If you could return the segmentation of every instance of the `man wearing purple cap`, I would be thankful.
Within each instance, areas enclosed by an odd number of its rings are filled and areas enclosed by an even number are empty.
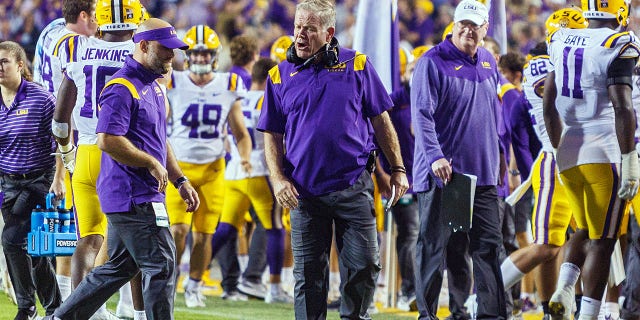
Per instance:
[[[473,224],[467,235],[469,240],[478,299],[477,319],[506,319],[506,308],[498,255],[502,240],[498,212],[498,204],[496,187],[499,177],[499,150],[496,117],[498,74],[495,60],[489,52],[480,46],[481,40],[486,36],[488,27],[488,10],[482,3],[471,0],[464,0],[456,7],[452,34],[437,46],[427,52],[417,63],[414,74],[411,93],[412,121],[416,139],[414,162],[414,189],[418,194],[420,228],[416,250],[416,293],[420,319],[437,319],[436,315],[444,265],[444,253],[453,231],[442,216],[440,208],[449,204],[441,203],[443,185],[449,182],[453,172],[477,175],[477,184],[473,206]],[[466,319],[466,315],[453,315],[453,319]]]
[[[135,50],[132,56],[128,56],[122,69],[115,73],[102,92],[98,106],[99,118],[96,130],[99,148],[104,152],[97,188],[102,209],[107,215],[110,233],[108,241],[109,261],[88,274],[72,294],[54,314],[54,319],[87,319],[114,293],[140,270],[142,274],[145,310],[148,319],[173,319],[173,306],[175,286],[175,245],[169,230],[169,223],[165,205],[165,190],[169,181],[175,185],[187,205],[187,211],[194,211],[199,205],[199,199],[194,189],[181,171],[170,147],[166,141],[166,128],[165,95],[156,80],[169,71],[174,54],[173,49],[186,49],[187,45],[177,38],[175,29],[168,23],[158,19],[150,19],[141,24],[134,36]]]

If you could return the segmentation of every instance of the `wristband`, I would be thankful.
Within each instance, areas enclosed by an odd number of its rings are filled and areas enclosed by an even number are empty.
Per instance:
[[[59,145],[59,148],[60,152],[65,153],[65,154],[73,150],[74,145],[71,143],[66,144],[68,145]]]
[[[187,177],[185,176],[181,176],[183,177],[180,177],[172,183],[176,189],[179,189],[185,182],[189,181]]]
[[[511,170],[509,170],[509,172],[512,176],[516,176],[520,175],[520,171],[513,169]]]
[[[406,168],[403,166],[391,166],[390,169],[391,172],[394,173],[398,172],[402,173],[406,173]]]

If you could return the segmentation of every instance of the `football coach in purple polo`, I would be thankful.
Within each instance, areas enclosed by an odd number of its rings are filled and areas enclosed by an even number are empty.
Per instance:
[[[339,46],[335,33],[335,8],[331,0],[306,0],[297,4],[294,27],[294,42],[287,52],[287,60],[270,70],[262,111],[257,129],[265,132],[265,153],[275,196],[280,205],[291,209],[291,225],[295,284],[294,303],[296,319],[326,319],[329,272],[328,262],[334,223],[341,269],[342,293],[340,315],[342,319],[369,319],[367,309],[372,301],[376,282],[380,267],[373,203],[373,184],[370,171],[375,163],[375,138],[392,166],[390,182],[396,190],[395,203],[409,187],[402,160],[397,136],[386,110],[392,107],[392,102],[366,55]]]

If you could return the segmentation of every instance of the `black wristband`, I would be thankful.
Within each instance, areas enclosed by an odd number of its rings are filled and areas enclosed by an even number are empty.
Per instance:
[[[512,169],[510,171],[509,169],[509,173],[513,176],[517,176],[521,174],[520,173],[518,170]]]
[[[406,168],[403,166],[392,166],[391,165],[390,170],[392,173],[398,172],[402,173],[406,173]]]
[[[177,189],[184,183],[190,180],[185,176],[181,176],[173,182],[174,187]]]

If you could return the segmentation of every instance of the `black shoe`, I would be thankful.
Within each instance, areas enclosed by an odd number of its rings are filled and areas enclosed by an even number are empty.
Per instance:
[[[332,310],[338,310],[340,308],[341,302],[340,298],[337,299],[333,301],[330,301],[327,306],[327,309]]]
[[[18,312],[15,317],[14,320],[33,320],[38,319],[36,307],[34,306],[31,307],[27,309],[18,309]]]

